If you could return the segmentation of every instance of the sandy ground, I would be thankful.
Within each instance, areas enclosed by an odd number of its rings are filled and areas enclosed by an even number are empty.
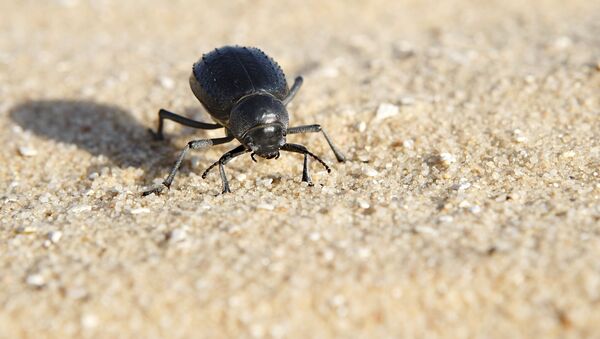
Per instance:
[[[222,1],[90,1],[0,1],[0,337],[188,338],[195,337],[383,337],[428,338],[600,337],[600,3],[596,1]],[[180,149],[189,139],[220,136],[220,131],[204,132],[167,124],[167,142],[152,142],[146,130],[157,125],[157,110],[162,107],[200,119],[209,119],[187,86],[192,64],[204,52],[226,44],[256,45],[278,60],[289,80],[301,73],[305,84],[289,108],[292,124],[321,123],[351,161],[339,165],[320,135],[293,136],[288,139],[304,143],[333,167],[331,175],[312,163],[314,188],[301,184],[302,157],[290,154],[256,163],[243,156],[226,167],[234,194],[222,196],[217,171],[203,181],[200,173],[233,144],[195,153],[186,160],[171,190],[165,195],[142,198],[139,192],[164,178]]]

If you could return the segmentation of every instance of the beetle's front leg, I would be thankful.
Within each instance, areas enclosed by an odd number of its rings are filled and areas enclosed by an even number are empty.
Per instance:
[[[338,162],[344,162],[347,160],[343,154],[333,143],[326,132],[322,128],[319,124],[315,124],[313,125],[307,125],[292,127],[287,129],[287,133],[289,134],[308,133],[312,133],[321,132],[331,149],[335,156]]]
[[[144,197],[153,193],[156,194],[160,194],[165,188],[169,189],[178,171],[185,156],[190,149],[200,149],[209,147],[215,145],[226,143],[231,141],[235,138],[232,136],[228,136],[226,137],[210,139],[202,139],[198,140],[190,141],[181,152],[176,162],[172,168],[168,176],[161,185],[150,190],[144,192],[143,195]]]
[[[223,154],[219,160],[208,167],[202,175],[203,180],[207,176],[211,169],[218,165],[219,165],[219,169],[220,175],[222,182],[222,194],[227,193],[231,193],[228,181],[224,169],[224,165],[226,164],[234,158],[245,153],[250,152],[245,146],[241,145]]]
[[[309,163],[308,154],[304,154],[303,169],[302,178],[302,182],[307,182],[309,186],[314,186],[312,182],[312,180],[309,173]]]

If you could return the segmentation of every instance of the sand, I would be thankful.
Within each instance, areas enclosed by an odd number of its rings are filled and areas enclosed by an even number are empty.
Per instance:
[[[226,1],[1,1],[0,12],[0,338],[175,338],[262,337],[435,338],[600,337],[600,3],[596,1]],[[320,123],[350,160],[339,165],[320,134],[289,136],[289,141],[305,144],[333,167],[331,175],[312,162],[313,188],[301,183],[302,156],[291,154],[255,163],[246,155],[226,166],[233,193],[223,196],[217,171],[202,180],[201,172],[234,144],[190,154],[169,193],[142,198],[141,192],[164,178],[183,145],[189,140],[223,135],[218,131],[197,131],[167,122],[165,142],[152,142],[146,129],[155,127],[159,107],[207,121],[208,115],[193,96],[187,81],[193,63],[205,52],[226,44],[258,46],[279,61],[290,83],[296,75],[304,75],[304,86],[289,107],[292,125]]]

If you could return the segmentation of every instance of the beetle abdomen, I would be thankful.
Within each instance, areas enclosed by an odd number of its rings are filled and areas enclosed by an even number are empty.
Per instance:
[[[288,94],[288,88],[284,73],[276,62],[259,49],[251,47],[240,47],[226,46],[205,54],[199,61],[194,64],[190,82],[191,88],[195,95],[214,118],[220,122],[227,123],[232,106],[242,97],[257,92],[267,92],[281,100]]]

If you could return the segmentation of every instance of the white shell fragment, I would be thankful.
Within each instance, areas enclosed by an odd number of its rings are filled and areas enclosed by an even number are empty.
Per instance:
[[[399,107],[396,105],[388,103],[381,103],[378,108],[374,119],[376,121],[381,121],[394,116],[398,115],[399,111]]]
[[[38,154],[37,150],[31,147],[27,146],[22,146],[18,148],[18,150],[20,155],[26,157],[32,157],[37,155]]]

